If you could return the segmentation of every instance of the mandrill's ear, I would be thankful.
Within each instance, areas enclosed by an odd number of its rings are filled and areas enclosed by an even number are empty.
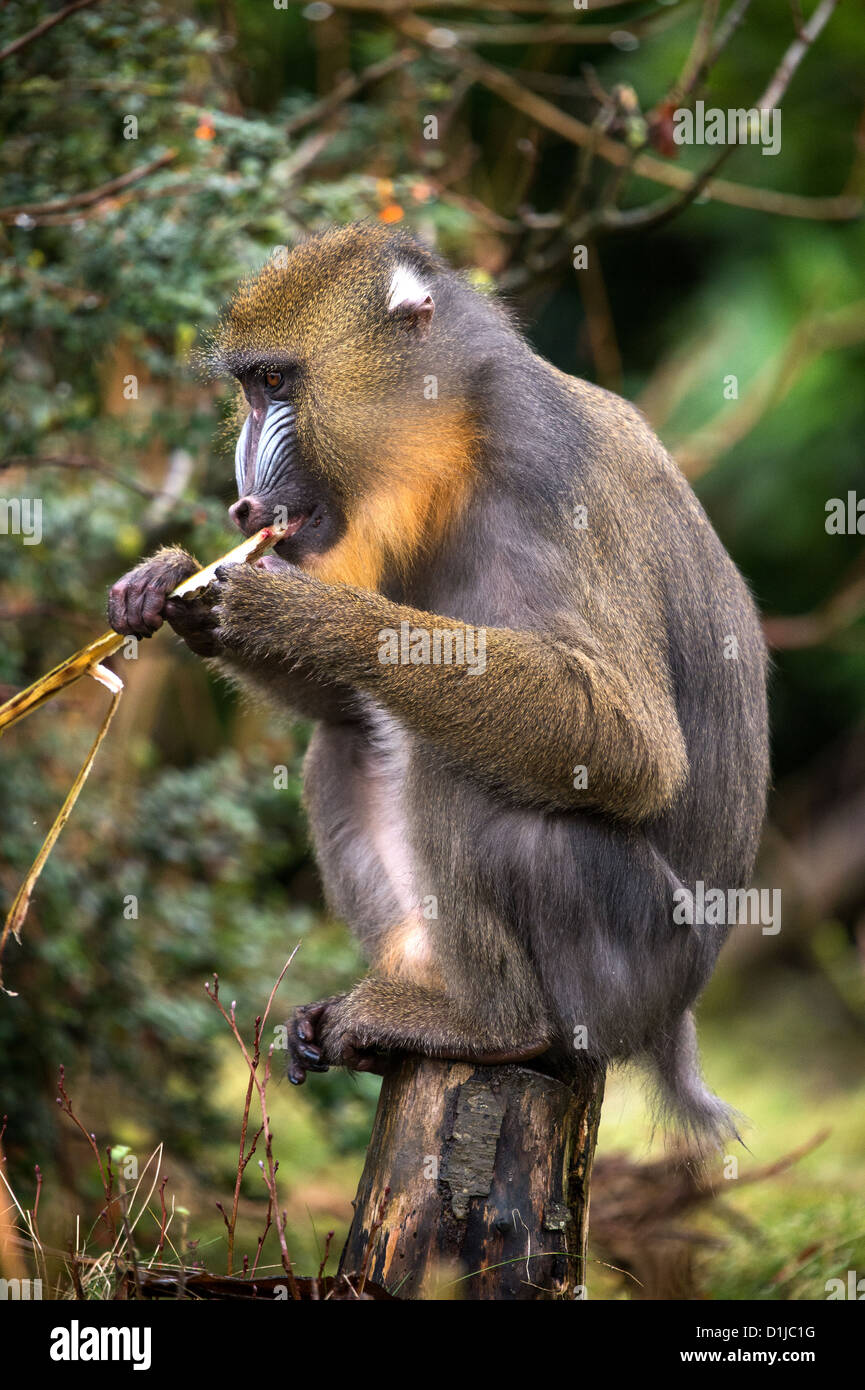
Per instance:
[[[406,266],[398,265],[393,273],[389,287],[388,310],[389,317],[420,341],[425,340],[429,334],[434,313],[434,302],[430,293],[416,272]]]

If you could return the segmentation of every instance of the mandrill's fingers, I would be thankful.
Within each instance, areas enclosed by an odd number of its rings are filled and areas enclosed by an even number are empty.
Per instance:
[[[197,655],[209,657],[218,655],[222,649],[216,633],[218,625],[212,603],[207,596],[207,590],[200,595],[196,593],[184,598],[169,597],[164,601],[163,614],[173,629]]]
[[[129,630],[127,626],[127,600],[128,586],[126,580],[120,580],[109,590],[107,610],[108,621],[112,629],[127,636]]]
[[[140,601],[140,612],[142,625],[145,630],[152,634],[159,630],[164,621],[163,608],[167,597],[160,587],[149,586],[144,588]]]
[[[329,1005],[335,1001],[329,1000],[297,1008],[289,1026],[288,1045],[290,1056],[287,1076],[293,1085],[303,1085],[308,1071],[322,1073],[329,1070],[329,1065],[324,1061],[319,1029]]]
[[[168,591],[164,577],[153,578],[144,570],[134,571],[118,583],[111,592],[110,598],[116,595],[125,606],[125,617],[120,624],[112,623],[116,630],[141,638],[147,638],[154,634],[163,624],[162,608]]]
[[[152,636],[163,625],[165,603],[169,594],[183,579],[196,572],[198,566],[194,559],[181,550],[164,550],[137,567],[119,580],[111,589],[108,596],[108,618],[113,629],[122,635],[131,635],[141,638]]]

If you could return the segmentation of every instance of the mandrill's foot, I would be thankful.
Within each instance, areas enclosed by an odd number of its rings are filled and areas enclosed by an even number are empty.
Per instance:
[[[345,996],[337,996],[327,1000],[298,1007],[289,1024],[288,1043],[289,1057],[288,1076],[293,1085],[303,1085],[307,1072],[327,1072],[330,1065],[342,1065],[352,1070],[384,1073],[386,1059],[369,1046],[365,1047],[347,1030],[341,1028],[337,1014]]]

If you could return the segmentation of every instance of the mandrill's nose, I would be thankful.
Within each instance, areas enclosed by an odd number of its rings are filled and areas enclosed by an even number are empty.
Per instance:
[[[247,535],[252,535],[267,523],[266,509],[258,499],[253,496],[247,496],[241,498],[229,508],[229,515],[234,524]]]

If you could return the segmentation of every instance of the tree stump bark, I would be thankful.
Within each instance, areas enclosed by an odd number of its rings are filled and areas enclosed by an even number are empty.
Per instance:
[[[355,1215],[341,1259],[340,1273],[366,1278],[404,1299],[510,1300],[575,1298],[584,1290],[590,1178],[603,1092],[603,1077],[587,1077],[576,1088],[529,1069],[512,1066],[481,1066],[408,1056],[384,1079],[369,1149],[354,1205]]]

